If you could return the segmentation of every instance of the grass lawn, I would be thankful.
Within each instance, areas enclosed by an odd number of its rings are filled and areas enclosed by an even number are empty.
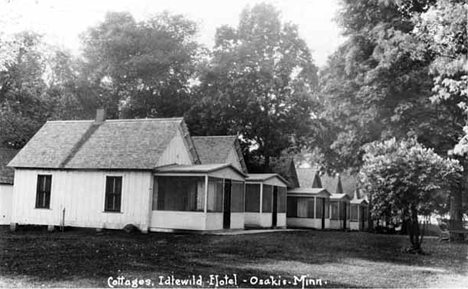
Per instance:
[[[434,239],[426,239],[423,247],[428,255],[413,255],[401,252],[408,244],[407,237],[403,236],[348,232],[334,232],[308,231],[219,236],[204,235],[152,233],[145,235],[129,235],[122,232],[101,232],[72,230],[64,233],[49,233],[41,231],[19,231],[11,234],[6,228],[0,228],[0,287],[107,287],[109,277],[116,278],[121,276],[129,280],[152,280],[140,287],[185,287],[173,284],[159,284],[160,280],[166,281],[168,277],[186,279],[202,277],[203,287],[209,287],[210,275],[237,277],[237,287],[262,287],[255,280],[268,279],[272,276],[274,280],[287,283],[278,285],[272,284],[263,287],[292,287],[301,288],[302,284],[293,285],[294,277],[307,276],[307,280],[321,279],[324,287],[465,287],[468,283],[468,245],[464,243],[441,243]],[[312,282],[303,287],[314,287]]]

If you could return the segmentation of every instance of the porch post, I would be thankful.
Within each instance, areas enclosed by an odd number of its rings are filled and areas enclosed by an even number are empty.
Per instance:
[[[204,205],[204,211],[205,215],[207,213],[208,197],[208,175],[205,175],[205,190],[204,194],[205,192]]]
[[[260,214],[264,212],[262,211],[263,197],[263,183],[261,183],[260,186],[260,194],[259,207],[260,205],[259,212]]]

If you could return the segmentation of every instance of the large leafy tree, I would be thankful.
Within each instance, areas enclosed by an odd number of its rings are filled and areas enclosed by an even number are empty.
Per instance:
[[[189,125],[195,134],[211,135],[216,134],[240,134],[246,148],[247,159],[253,169],[268,170],[271,157],[278,156],[282,150],[293,147],[298,148],[309,133],[311,118],[315,108],[314,97],[317,81],[317,70],[305,41],[299,37],[297,26],[290,23],[283,23],[277,10],[270,4],[259,4],[243,10],[237,27],[222,26],[216,32],[216,43],[212,55],[201,68],[199,78],[200,84],[197,91],[197,102],[189,116]]]
[[[6,63],[4,70],[0,72],[0,140],[2,146],[17,148],[21,148],[37,130],[50,115],[48,101],[46,96],[47,86],[44,80],[45,65],[46,59],[43,52],[45,48],[41,39],[40,35],[30,32],[25,32],[11,36],[19,48],[14,58]]]
[[[376,140],[385,139],[392,136],[397,137],[416,136],[420,142],[436,149],[438,153],[446,154],[453,146],[460,135],[463,124],[463,112],[454,100],[434,104],[429,97],[432,93],[433,83],[430,64],[432,55],[414,34],[415,27],[414,16],[425,12],[433,1],[402,1],[400,5],[392,1],[361,1],[343,1],[340,22],[348,39],[330,58],[327,66],[321,76],[321,90],[326,107],[324,116],[330,123],[332,137],[324,142],[324,152],[328,155],[329,164],[337,169],[342,169],[351,166],[359,167],[362,161],[363,145]]]
[[[374,217],[391,216],[398,216],[404,219],[408,219],[408,229],[411,245],[410,252],[421,253],[421,246],[424,236],[420,233],[418,216],[443,211],[451,185],[459,181],[461,167],[456,160],[442,158],[431,149],[426,148],[413,139],[397,141],[393,138],[387,141],[371,143],[366,146],[363,165],[360,172],[363,184],[373,204],[372,213]]]
[[[193,76],[196,59],[199,51],[198,44],[193,40],[198,28],[195,23],[181,16],[165,13],[157,15],[144,21],[138,22],[128,13],[120,13],[112,12],[107,14],[105,20],[82,35],[83,47],[83,61],[81,65],[80,78],[81,88],[85,91],[92,92],[90,99],[97,106],[107,106],[110,117],[166,117],[183,115],[190,106],[190,81]]]

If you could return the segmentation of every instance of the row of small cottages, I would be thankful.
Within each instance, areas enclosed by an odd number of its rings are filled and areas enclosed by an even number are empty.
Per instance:
[[[105,120],[105,113],[100,112],[95,121],[48,121],[10,162],[8,166],[14,168],[14,185],[12,191],[0,190],[0,206],[3,223],[10,224],[13,230],[19,224],[85,227],[119,229],[131,223],[144,232],[170,229],[197,230],[241,229],[248,227],[279,227],[350,228],[344,221],[344,227],[334,226],[334,209],[333,196],[325,189],[307,188],[287,190],[288,182],[278,174],[248,174],[236,136],[191,137],[182,118],[123,120]],[[311,219],[312,223],[300,223],[299,219]],[[302,204],[305,198],[307,205],[305,210]],[[286,218],[286,211],[291,215]],[[333,213],[328,216],[329,209]]]

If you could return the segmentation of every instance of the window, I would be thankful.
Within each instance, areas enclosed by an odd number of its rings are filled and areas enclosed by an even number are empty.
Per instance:
[[[273,186],[269,185],[263,185],[262,207],[262,212],[272,212],[272,202]]]
[[[260,184],[246,184],[245,205],[245,211],[248,212],[259,212],[260,210]]]
[[[157,185],[157,189],[153,193],[153,209],[172,211],[204,211],[205,195],[205,177],[156,177]],[[157,202],[154,201],[157,198]],[[155,204],[158,206],[155,208]]]
[[[36,198],[36,208],[50,208],[51,185],[52,176],[50,175],[38,175],[37,183]]]
[[[244,212],[245,208],[244,199],[244,182],[234,181],[232,181],[231,190],[231,212]]]
[[[121,208],[121,201],[122,181],[122,177],[120,176],[107,176],[106,179],[105,205],[105,211],[110,212],[120,212]]]

